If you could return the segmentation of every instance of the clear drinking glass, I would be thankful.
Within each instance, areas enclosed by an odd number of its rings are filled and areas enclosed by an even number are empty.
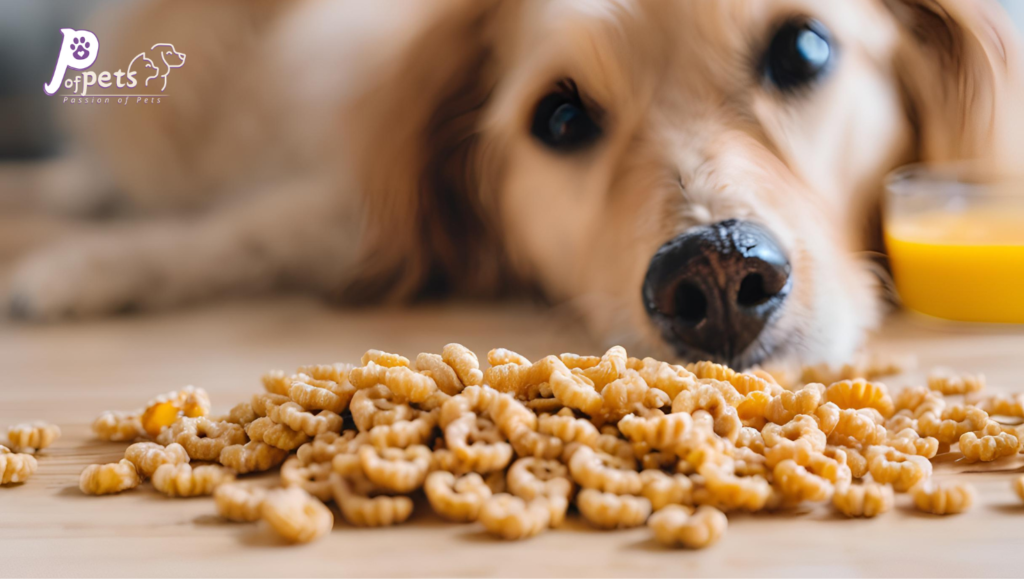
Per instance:
[[[1024,175],[996,175],[966,164],[952,165],[911,165],[895,171],[887,179],[884,212],[885,240],[897,289],[905,306],[918,312],[945,319],[977,322],[1024,323]]]

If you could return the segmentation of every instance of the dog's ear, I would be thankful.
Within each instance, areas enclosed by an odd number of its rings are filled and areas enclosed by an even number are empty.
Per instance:
[[[1022,78],[1018,39],[1010,19],[995,2],[990,0],[883,0],[902,26],[902,40],[896,58],[896,69],[904,88],[912,121],[918,133],[918,160],[930,162],[978,160],[1003,169],[1021,157],[1015,141],[1020,136],[1021,116],[1019,112]]]
[[[345,132],[350,132],[352,168],[364,203],[365,216],[361,265],[354,282],[341,292],[344,300],[404,298],[422,291],[453,289],[478,292],[499,286],[503,258],[495,226],[483,210],[480,193],[482,178],[478,164],[478,129],[483,110],[497,78],[492,59],[493,24],[501,3],[497,0],[456,0],[448,2],[401,50],[393,66],[348,112]]]

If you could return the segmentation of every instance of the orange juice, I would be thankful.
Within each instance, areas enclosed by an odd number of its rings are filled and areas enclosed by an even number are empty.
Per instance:
[[[899,293],[905,306],[928,315],[955,320],[978,322],[1024,323],[1024,212],[1017,207],[999,209],[985,206],[966,209],[960,212],[932,211],[917,214],[892,216],[887,220],[885,236],[891,265]]]

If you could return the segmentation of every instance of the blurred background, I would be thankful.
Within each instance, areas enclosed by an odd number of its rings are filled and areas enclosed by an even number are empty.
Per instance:
[[[0,158],[31,158],[50,155],[59,147],[61,134],[53,115],[55,104],[51,99],[42,98],[40,86],[49,80],[51,63],[55,61],[59,47],[54,41],[55,32],[62,27],[80,28],[94,10],[120,4],[132,4],[131,0],[0,0]],[[1024,25],[1024,0],[1000,0],[1019,27]]]

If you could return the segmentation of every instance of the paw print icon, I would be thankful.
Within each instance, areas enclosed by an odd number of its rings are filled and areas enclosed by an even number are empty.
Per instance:
[[[72,55],[76,60],[83,60],[89,57],[90,53],[89,51],[90,43],[83,37],[79,38],[74,38],[71,45]]]

